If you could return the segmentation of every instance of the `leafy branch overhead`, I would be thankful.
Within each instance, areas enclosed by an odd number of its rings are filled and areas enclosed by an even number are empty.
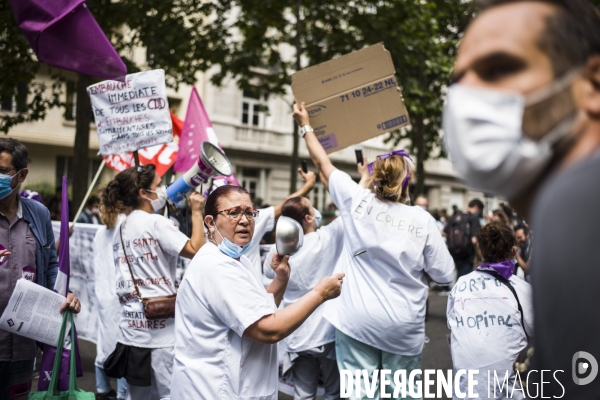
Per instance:
[[[86,4],[105,33],[126,64],[129,72],[135,72],[143,68],[165,68],[167,85],[176,89],[180,83],[193,84],[197,81],[197,72],[206,70],[224,58],[223,40],[229,35],[222,22],[226,10],[215,3],[192,0],[175,1],[153,0],[127,0],[116,2],[109,0],[88,0]],[[0,131],[6,133],[16,124],[44,119],[49,109],[60,106],[65,107],[66,80],[78,79],[74,74],[41,65],[17,26],[7,0],[0,0],[0,7],[0,101],[10,102],[12,98],[18,105],[10,112],[0,112]],[[39,81],[38,72],[48,75],[49,79]],[[146,56],[139,51],[146,48]]]
[[[367,1],[265,0],[257,7],[255,2],[250,0],[222,1],[223,7],[235,9],[232,25],[236,39],[227,42],[227,51],[219,72],[210,79],[219,86],[228,75],[235,76],[241,88],[276,94],[285,94],[291,81],[290,74],[294,71],[382,41],[392,55],[397,71],[397,78],[413,123],[411,128],[393,132],[390,138],[396,146],[402,139],[408,139],[411,152],[417,156],[418,192],[423,190],[424,175],[423,162],[440,148],[441,115],[444,92],[453,64],[458,41],[474,11],[472,2],[436,0],[431,1],[411,0]],[[292,165],[292,182],[295,167]]]

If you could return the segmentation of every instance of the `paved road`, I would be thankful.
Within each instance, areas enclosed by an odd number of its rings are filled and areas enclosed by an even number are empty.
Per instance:
[[[447,297],[441,297],[431,293],[429,299],[429,310],[428,319],[426,323],[426,334],[429,338],[429,342],[425,346],[423,356],[423,369],[440,369],[445,371],[452,368],[450,352],[445,335],[449,332],[446,326],[446,309]],[[82,358],[84,372],[84,376],[78,379],[78,386],[84,390],[94,392],[95,388],[94,362],[96,354],[95,344],[81,340],[80,343],[80,350]],[[293,398],[282,393],[278,396],[280,400],[291,400]],[[34,387],[37,387],[37,381],[34,381]]]

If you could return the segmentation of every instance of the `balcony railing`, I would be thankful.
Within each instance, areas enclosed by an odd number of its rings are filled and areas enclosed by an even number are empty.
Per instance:
[[[262,129],[249,127],[235,127],[235,140],[238,141],[258,144],[262,144],[272,146],[285,146],[285,138],[286,134],[276,132]]]

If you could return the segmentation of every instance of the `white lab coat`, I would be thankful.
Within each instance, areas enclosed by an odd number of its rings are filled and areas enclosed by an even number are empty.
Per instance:
[[[428,290],[425,272],[436,282],[445,283],[453,280],[454,264],[433,217],[422,208],[393,202],[385,202],[377,199],[371,191],[360,186],[346,173],[336,170],[330,175],[329,182],[330,193],[343,218],[344,228],[344,246],[334,272],[345,272],[344,285],[340,297],[325,304],[325,318],[345,334],[361,342],[390,353],[414,357],[422,352],[425,337],[424,328],[425,309]],[[353,257],[358,251],[367,251],[359,256]]]
[[[202,247],[190,264],[179,289],[176,308],[175,327],[175,355],[171,391],[171,400],[203,399],[210,400],[277,400],[278,374],[277,345],[258,343],[243,337],[244,331],[258,320],[277,311],[273,295],[266,292],[259,279],[253,272],[253,264],[244,256],[238,261],[225,255],[213,244],[209,242]]]

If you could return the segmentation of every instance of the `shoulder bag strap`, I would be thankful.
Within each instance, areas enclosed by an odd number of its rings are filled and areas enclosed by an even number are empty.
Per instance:
[[[518,296],[514,287],[510,282],[510,281],[506,279],[502,276],[494,271],[489,271],[479,270],[479,272],[483,272],[492,276],[505,285],[512,293],[517,301],[518,309],[520,313],[522,326],[527,339],[529,342],[529,336],[526,331],[525,327],[523,310]]]
[[[141,293],[139,289],[135,278],[125,249],[125,245],[124,243],[122,229],[123,231],[123,225],[125,225],[125,221],[121,224],[120,229],[120,236],[123,249],[123,252],[131,275],[134,286],[138,295],[139,301],[142,302],[143,300]]]

